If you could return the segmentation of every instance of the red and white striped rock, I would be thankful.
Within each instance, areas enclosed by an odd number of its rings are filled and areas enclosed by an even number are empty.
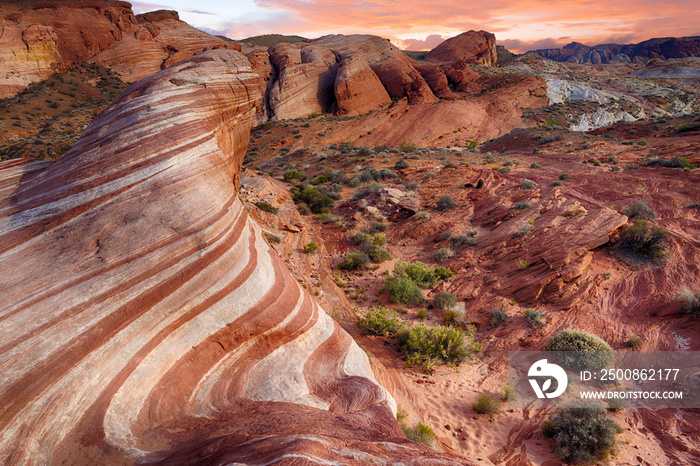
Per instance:
[[[259,227],[249,218],[237,196],[241,162],[252,122],[261,104],[261,82],[244,57],[235,51],[215,50],[186,59],[128,88],[109,108],[98,116],[67,155],[56,163],[13,161],[0,164],[0,417],[0,464],[126,464],[160,462],[165,464],[294,463],[330,462],[342,457],[344,463],[464,464],[459,460],[405,440],[393,417],[394,403],[388,392],[374,381],[366,355],[295,280],[266,243]]]

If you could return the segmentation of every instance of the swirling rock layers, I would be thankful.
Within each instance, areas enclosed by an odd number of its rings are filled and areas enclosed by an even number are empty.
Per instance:
[[[261,82],[244,57],[235,51],[215,50],[186,59],[128,88],[109,108],[98,116],[67,155],[54,164],[13,161],[0,164],[0,267],[3,293],[0,302],[0,462],[4,464],[127,464],[161,462],[171,464],[222,464],[230,462],[292,464],[333,461],[356,465],[376,461],[455,463],[454,459],[405,440],[392,415],[393,399],[373,379],[366,356],[343,330],[319,308],[267,246],[258,226],[250,220],[237,197],[240,167],[251,124],[262,102]]]

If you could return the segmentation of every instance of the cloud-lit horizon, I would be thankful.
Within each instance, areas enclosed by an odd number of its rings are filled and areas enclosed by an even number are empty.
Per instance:
[[[153,0],[147,2],[132,2],[135,13],[161,9],[177,10],[183,20],[198,28],[235,39],[265,34],[298,35],[309,38],[330,34],[373,34],[388,38],[401,49],[424,50],[433,48],[443,40],[469,30],[485,30],[495,34],[498,43],[515,52],[544,48],[560,47],[574,41],[592,45],[604,43],[634,43],[657,37],[700,35],[700,11],[695,0],[662,1],[652,0],[620,0],[613,2],[598,0],[549,2],[541,0],[498,0],[469,3],[460,1],[396,0],[236,0],[234,4],[211,0]]]

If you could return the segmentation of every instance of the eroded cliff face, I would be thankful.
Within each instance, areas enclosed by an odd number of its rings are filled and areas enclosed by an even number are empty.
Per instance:
[[[0,427],[0,461],[5,464],[124,464],[159,462],[170,464],[223,464],[233,462],[314,461],[341,457],[348,464],[383,462],[447,464],[464,463],[406,440],[393,417],[394,401],[374,380],[366,355],[296,282],[276,254],[272,254],[257,225],[248,216],[237,196],[241,161],[252,121],[262,102],[261,84],[245,57],[233,51],[217,49],[186,59],[128,88],[109,108],[97,117],[66,156],[54,163],[19,160],[0,164],[0,264],[3,293],[0,309]]]

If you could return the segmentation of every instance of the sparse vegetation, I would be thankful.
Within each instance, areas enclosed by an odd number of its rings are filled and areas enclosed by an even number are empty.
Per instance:
[[[398,170],[402,170],[410,167],[409,166],[409,165],[404,159],[400,159],[395,163],[394,168]]]
[[[530,180],[524,180],[521,185],[522,189],[527,190],[531,190],[535,189],[535,183]]]
[[[494,415],[500,412],[500,402],[493,397],[490,393],[482,393],[472,405],[472,409],[479,414],[490,415]]]
[[[664,240],[668,237],[668,232],[660,226],[652,226],[650,229],[646,220],[634,220],[633,225],[628,227],[620,233],[620,239],[624,247],[636,255],[656,260],[660,260],[666,257]]]
[[[604,341],[599,337],[577,329],[566,329],[561,331],[549,339],[544,348],[547,351],[560,352],[558,358],[560,363],[572,369],[579,370],[589,370],[594,371],[602,369],[609,366],[615,357],[612,348]]]
[[[411,306],[420,304],[425,300],[422,292],[416,283],[406,276],[394,276],[386,279],[385,286],[389,294],[389,301],[393,303],[403,303]]]
[[[508,384],[505,384],[501,389],[501,400],[505,402],[512,400],[515,400],[517,397],[517,392],[516,388],[512,385]]]
[[[318,249],[318,245],[314,242],[312,241],[303,247],[304,252],[308,254],[315,254]]]
[[[424,263],[417,261],[412,263],[408,262],[400,261],[396,263],[393,273],[395,277],[399,277],[404,276],[413,282],[418,286],[425,289],[433,287],[441,280],[452,277],[453,273],[449,268],[439,267],[432,268]]]
[[[606,459],[615,452],[616,434],[621,431],[618,425],[610,419],[602,408],[587,406],[577,406],[561,409],[558,413],[551,415],[549,420],[542,425],[542,432],[545,437],[553,439],[555,455],[561,460],[567,463],[575,465],[593,464]]]
[[[563,173],[559,176],[559,180],[567,180],[571,179],[571,175],[568,173]]]
[[[268,232],[264,232],[264,235],[268,242],[272,244],[281,243],[281,238],[278,236]]]
[[[278,213],[279,209],[264,201],[259,201],[254,204],[260,209],[260,210],[271,213],[276,214]]]
[[[536,309],[526,309],[525,314],[525,318],[527,322],[530,327],[538,327],[544,324],[544,313]]]
[[[491,312],[491,323],[494,328],[500,326],[506,322],[509,318],[509,316],[504,308],[500,307],[494,308]]]
[[[693,317],[697,317],[700,316],[700,290],[694,291],[688,288],[683,288],[679,294],[678,299],[681,303],[681,307],[680,310],[681,314],[689,315]]]
[[[438,262],[444,262],[448,260],[450,258],[454,256],[454,252],[451,248],[447,247],[445,247],[437,250],[434,255],[434,259]]]
[[[436,207],[438,210],[443,212],[451,210],[457,207],[457,204],[453,198],[448,195],[440,197],[436,203]]]
[[[403,329],[397,333],[397,339],[401,352],[408,356],[407,365],[420,364],[429,373],[435,364],[442,362],[448,364],[458,364],[480,351],[481,345],[473,340],[474,329],[470,328],[464,333],[460,328],[442,326],[428,327],[421,323],[411,329]]]
[[[399,320],[397,311],[386,308],[380,308],[372,307],[364,316],[358,319],[356,325],[365,334],[376,335],[383,336],[387,334],[393,335],[402,328],[402,324]]]
[[[370,262],[370,258],[366,253],[360,252],[353,252],[348,254],[347,254],[342,262],[338,264],[338,268],[343,270],[354,271],[362,269],[366,265]]]
[[[649,207],[645,202],[641,200],[631,202],[626,206],[622,209],[622,213],[631,219],[650,220],[656,218],[656,212]]]
[[[452,308],[456,305],[457,301],[456,296],[449,292],[444,291],[442,292],[438,292],[434,297],[434,303],[437,308],[443,310],[447,310]]]
[[[630,335],[627,340],[627,345],[632,348],[635,349],[641,347],[643,344],[643,339],[640,337],[636,335]]]
[[[411,428],[409,428],[404,425],[401,426],[407,438],[410,440],[432,446],[436,438],[436,435],[432,428],[426,425],[421,422],[419,422]]]

